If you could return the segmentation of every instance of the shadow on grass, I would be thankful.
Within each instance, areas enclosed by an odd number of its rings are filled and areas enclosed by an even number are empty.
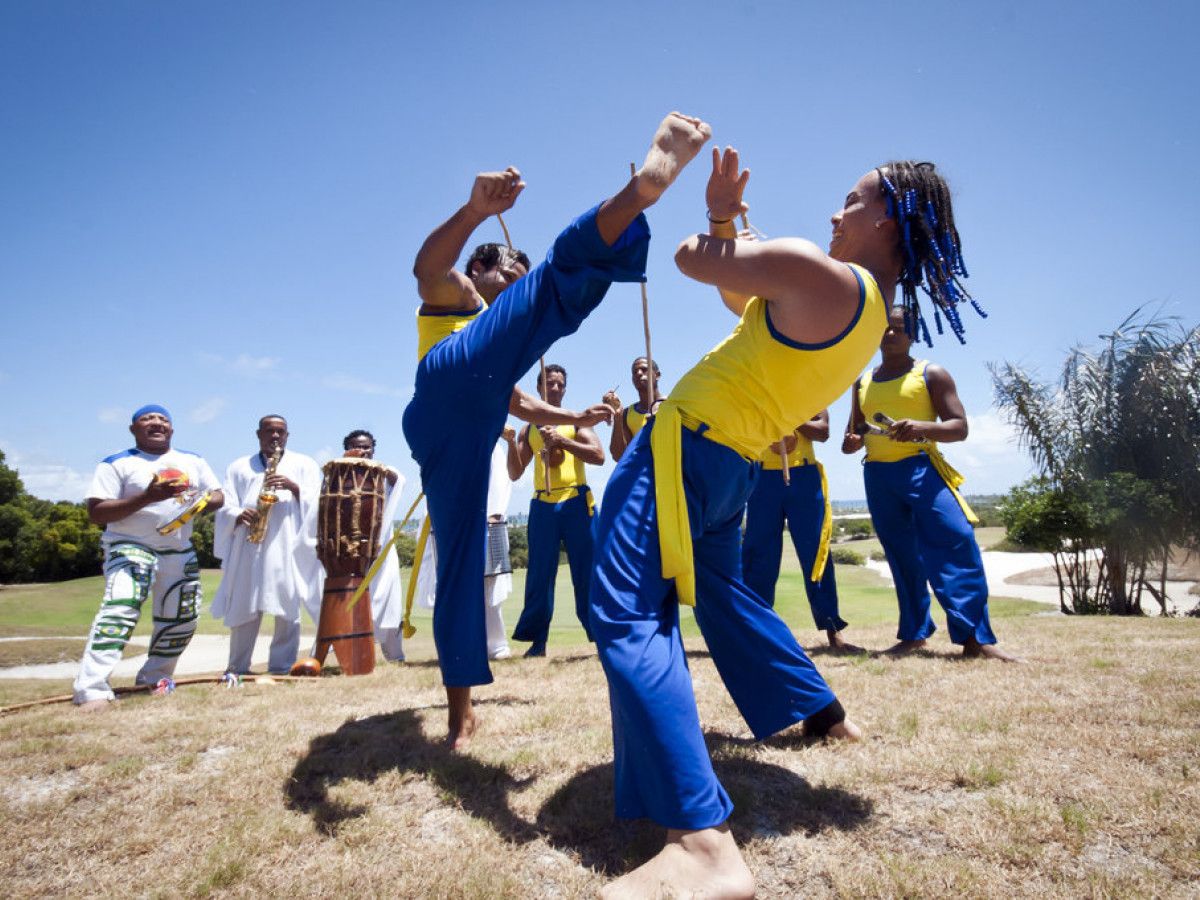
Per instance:
[[[665,830],[647,821],[613,821],[613,765],[594,766],[575,775],[543,804],[533,824],[521,818],[510,808],[509,796],[524,789],[530,781],[516,778],[504,767],[484,763],[467,755],[455,754],[424,736],[416,711],[407,709],[390,714],[372,716],[346,723],[332,733],[316,737],[294,769],[284,789],[288,808],[310,815],[318,832],[334,837],[342,823],[367,814],[368,806],[348,804],[330,797],[330,788],[348,779],[371,783],[390,771],[413,772],[429,779],[467,813],[489,824],[503,840],[522,845],[543,836],[554,847],[577,856],[582,864],[606,875],[615,875],[641,864],[661,849]],[[840,789],[814,787],[793,771],[754,758],[748,742],[717,733],[707,736],[717,776],[735,804],[729,825],[740,844],[757,837],[775,837],[800,831],[811,835],[829,828],[852,831],[872,815],[871,801]]]
[[[848,831],[862,826],[874,812],[871,801],[841,789],[814,787],[791,770],[750,757],[740,741],[709,733],[707,740],[713,755],[715,773],[735,804],[729,824],[739,845],[757,837],[774,837],[799,832],[811,835],[830,828]],[[665,830],[649,821],[613,821],[613,766],[607,763],[578,773],[548,799],[537,816],[537,828],[554,847],[577,855],[581,863],[605,875],[616,876],[652,858],[664,844]]]
[[[528,781],[515,779],[506,768],[483,763],[468,755],[452,753],[439,741],[431,741],[423,734],[417,710],[403,709],[395,713],[371,716],[345,723],[334,732],[313,738],[306,755],[297,763],[284,787],[287,808],[310,815],[319,833],[334,837],[342,823],[368,813],[368,806],[341,802],[329,796],[330,787],[349,780],[371,783],[390,771],[411,772],[424,776],[456,801],[467,813],[490,823],[503,838],[517,844],[535,839],[536,829],[513,813],[508,804],[509,792],[523,789]],[[502,704],[518,702],[510,699],[489,702]],[[477,701],[480,706],[490,701]]]

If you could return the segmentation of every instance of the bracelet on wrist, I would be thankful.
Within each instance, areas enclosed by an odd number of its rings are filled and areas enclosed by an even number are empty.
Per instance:
[[[711,213],[711,210],[706,210],[706,217],[711,224],[732,224],[733,218],[721,219],[714,218]]]

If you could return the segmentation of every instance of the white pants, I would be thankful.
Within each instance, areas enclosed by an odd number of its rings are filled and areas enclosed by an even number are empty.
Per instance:
[[[171,676],[181,655],[193,636],[202,599],[197,556],[192,546],[180,551],[156,551],[139,544],[124,542],[106,548],[105,593],[92,627],[73,689],[75,704],[115,698],[108,681],[139,621],[142,604],[152,592],[153,629],[147,660],[135,678],[135,684],[155,684],[162,678]]]
[[[487,642],[487,650],[489,659],[507,658],[510,654],[505,625],[503,620],[501,603],[495,601],[494,596],[500,576],[486,576],[484,580],[485,588],[485,618]],[[507,581],[511,585],[511,575]]]
[[[272,674],[288,674],[297,657],[301,633],[300,620],[292,621],[279,616],[274,616],[274,632],[269,652],[268,671]],[[231,627],[229,660],[226,671],[237,674],[249,674],[252,656],[263,614],[258,613],[250,621]]]

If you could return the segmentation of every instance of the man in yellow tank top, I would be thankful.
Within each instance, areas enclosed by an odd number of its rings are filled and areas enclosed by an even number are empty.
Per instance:
[[[448,701],[449,745],[456,750],[466,745],[476,729],[470,687],[493,681],[487,659],[484,605],[485,515],[491,452],[510,412],[539,424],[593,424],[611,419],[611,410],[601,403],[581,415],[547,405],[513,387],[556,340],[577,330],[614,282],[643,282],[650,231],[643,212],[655,203],[708,139],[711,129],[700,120],[672,113],[659,124],[643,166],[616,194],[579,217],[559,235],[544,262],[529,271],[517,256],[502,252],[496,265],[471,262],[470,277],[455,266],[474,230],[487,219],[510,209],[525,186],[516,168],[477,175],[468,201],[424,241],[413,266],[422,303],[418,318],[418,356],[413,398],[404,413],[404,433],[419,467],[430,519],[438,544],[436,602],[432,629]]]
[[[951,375],[939,365],[914,360],[910,353],[913,340],[906,327],[903,309],[893,309],[880,345],[881,365],[861,377],[852,393],[852,408],[842,450],[851,454],[865,447],[864,480],[871,517],[892,572],[900,611],[898,643],[887,652],[898,656],[924,647],[936,628],[930,614],[930,585],[945,612],[951,641],[963,647],[964,656],[1014,660],[997,646],[987,610],[988,584],[971,522],[977,520],[957,489],[962,479],[943,459],[936,445],[965,440],[968,430],[966,415]]]
[[[595,432],[587,426],[557,425],[523,429],[517,442],[508,447],[508,476],[515,481],[523,475],[532,459],[534,463],[534,493],[530,502],[527,533],[529,553],[523,611],[513,633],[513,640],[530,642],[528,657],[545,656],[552,616],[560,546],[565,544],[575,599],[576,614],[591,641],[587,604],[588,585],[593,562],[592,495],[586,482],[585,465],[603,465],[606,456]],[[560,364],[550,364],[545,367],[545,383],[539,371],[538,387],[548,404],[559,408],[565,395],[567,372]]]
[[[754,735],[760,739],[803,720],[807,733],[853,739],[859,734],[782,619],[740,579],[739,526],[759,468],[753,462],[773,443],[837,399],[869,361],[886,326],[886,313],[898,286],[913,305],[917,285],[927,287],[944,310],[960,301],[954,267],[937,263],[948,254],[957,261],[957,238],[947,189],[931,163],[892,162],[861,176],[834,217],[829,253],[799,238],[756,242],[738,240],[733,220],[748,209],[741,196],[750,173],[740,169],[736,150],[715,151],[706,196],[710,229],[684,241],[675,255],[683,274],[719,288],[724,303],[741,319],[733,333],[680,379],[641,436],[633,442],[609,480],[596,528],[596,565],[590,597],[592,633],[608,680],[613,721],[615,810],[623,818],[648,817],[667,828],[667,844],[659,854],[610,886],[610,896],[753,896],[755,882],[727,826],[732,802],[715,777],[702,733],[679,627],[679,604],[691,603],[714,665]],[[936,222],[931,231],[914,218],[918,214]]]
[[[746,586],[774,608],[776,585],[781,567],[784,526],[788,528],[803,575],[805,591],[817,630],[824,631],[832,650],[848,653],[863,651],[849,643],[839,634],[848,624],[840,617],[834,565],[829,557],[832,519],[824,470],[815,455],[814,442],[825,442],[829,436],[828,410],[823,410],[770,447],[760,456],[761,471],[747,504],[741,552],[743,576]],[[783,455],[787,456],[788,478],[783,475]]]
[[[638,399],[634,405],[624,408],[615,390],[606,392],[602,400],[614,410],[614,417],[609,449],[614,461],[619,461],[633,439],[642,429],[664,398],[660,390],[661,373],[657,362],[653,363],[654,378],[650,379],[650,366],[645,357],[637,357],[631,365],[631,377]],[[651,385],[653,385],[653,397],[651,397]]]

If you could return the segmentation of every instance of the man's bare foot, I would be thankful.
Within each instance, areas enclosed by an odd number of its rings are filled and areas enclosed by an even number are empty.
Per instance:
[[[711,136],[711,126],[699,119],[672,112],[660,124],[642,167],[635,176],[637,194],[648,206],[658,200],[688,163],[693,159]]]
[[[838,631],[829,628],[826,632],[828,642],[830,647],[835,653],[842,654],[862,654],[868,652],[863,648],[850,643],[843,638]]]
[[[113,701],[106,699],[97,699],[77,705],[78,712],[95,713],[107,710],[112,705]]]
[[[995,644],[981,644],[972,639],[964,645],[963,654],[964,658],[980,658],[993,659],[1005,662],[1018,663],[1025,663],[1024,659],[1017,657],[1002,650]]]
[[[449,715],[449,725],[446,746],[453,751],[462,751],[468,747],[477,729],[477,721],[473,710],[470,687],[446,687]]]
[[[851,742],[856,742],[861,741],[863,736],[861,728],[848,718],[831,727],[828,732],[828,737]]]
[[[690,898],[749,898],[754,896],[755,882],[726,824],[717,827],[694,831],[668,830],[666,845],[657,855],[636,869],[605,887],[600,895],[607,900],[671,897]]]
[[[900,657],[924,648],[928,642],[924,639],[917,640],[903,640],[884,651],[883,655],[893,657]]]

